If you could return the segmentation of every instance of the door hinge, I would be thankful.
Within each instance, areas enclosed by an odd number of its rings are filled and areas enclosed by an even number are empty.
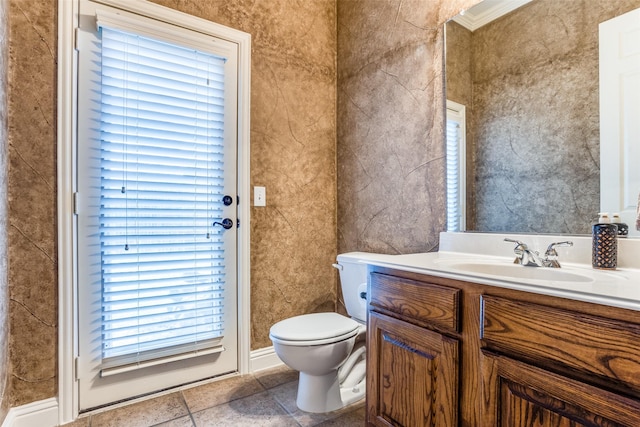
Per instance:
[[[79,28],[80,27],[76,27],[74,30],[74,38],[73,42],[74,44],[74,48],[77,52],[79,50],[78,47]]]
[[[78,192],[74,192],[73,194],[72,201],[72,206],[73,214],[78,215]]]
[[[74,375],[75,381],[78,381],[79,379],[79,357],[75,357],[74,362]]]

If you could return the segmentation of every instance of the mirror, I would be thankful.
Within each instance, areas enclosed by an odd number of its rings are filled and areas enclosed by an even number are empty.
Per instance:
[[[466,127],[466,227],[467,231],[570,234],[588,234],[600,208],[600,161],[598,31],[599,23],[640,7],[640,0],[485,0],[446,24],[446,99],[465,105]],[[504,9],[505,3],[513,9]]]

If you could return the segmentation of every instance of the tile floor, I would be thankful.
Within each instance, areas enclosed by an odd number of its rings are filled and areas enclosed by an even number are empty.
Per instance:
[[[313,414],[300,411],[296,406],[295,401],[297,386],[297,373],[284,366],[198,386],[129,405],[80,418],[64,427],[210,427],[218,426],[231,427],[360,427],[364,426],[365,412],[365,399],[341,410],[325,414]]]

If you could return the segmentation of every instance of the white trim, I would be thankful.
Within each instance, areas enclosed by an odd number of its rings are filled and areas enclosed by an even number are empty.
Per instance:
[[[472,32],[508,13],[530,2],[532,0],[484,0],[484,1],[466,11],[463,11],[452,19]],[[474,14],[474,9],[477,11]]]
[[[74,360],[77,350],[75,335],[77,329],[74,284],[74,262],[73,247],[75,224],[73,212],[73,195],[75,188],[73,177],[75,165],[73,154],[75,119],[74,107],[75,89],[74,85],[77,59],[75,49],[74,30],[77,26],[76,1],[58,0],[58,93],[57,108],[58,112],[57,127],[57,189],[58,281],[58,321],[59,325],[58,348],[58,386],[59,406],[58,423],[63,424],[74,420],[78,415],[78,389],[75,381]]]
[[[251,365],[250,372],[253,373],[259,371],[276,367],[284,364],[275,352],[274,348],[275,347],[272,346],[252,351],[251,354],[250,365]]]
[[[230,44],[236,47],[238,43],[213,36],[205,32],[186,29],[182,26],[163,22],[156,19],[122,10],[113,11],[113,8],[95,7],[96,29],[104,27],[124,32],[131,33],[167,43],[195,49],[204,52],[212,53],[230,59],[230,54],[224,53],[230,48],[226,47]]]
[[[34,402],[20,406],[11,408],[2,424],[2,427],[51,427],[58,426],[58,402],[56,398],[51,398]]]
[[[58,309],[59,314],[58,361],[58,399],[55,410],[57,419],[51,426],[71,422],[78,417],[78,388],[75,379],[74,359],[77,354],[77,317],[74,288],[75,264],[73,248],[75,221],[73,213],[74,173],[75,113],[74,109],[76,66],[75,35],[78,19],[78,0],[58,0],[58,119],[57,123],[58,205],[58,280],[59,286]],[[238,370],[241,375],[250,372],[250,144],[250,91],[251,35],[243,32],[142,0],[96,0],[96,2],[150,17],[234,42],[238,45],[238,68],[247,70],[238,77],[238,167],[241,172],[238,177],[238,218],[240,222],[238,234]],[[5,421],[15,419],[16,408],[12,408]],[[50,424],[40,423],[33,426],[44,427]]]
[[[459,219],[458,217],[460,231],[466,230],[466,220],[467,212],[466,203],[467,181],[466,150],[466,107],[463,105],[450,100],[446,100],[446,117],[457,121],[460,125],[459,158],[458,170],[459,178]]]
[[[238,255],[237,259],[238,267],[238,319],[239,330],[238,341],[239,361],[238,366],[240,374],[245,374],[249,372],[249,362],[251,349],[250,282],[250,244],[251,240],[250,227],[250,198],[251,194],[250,181],[250,115],[251,63],[251,35],[244,33],[239,33],[237,37],[238,47],[238,69],[246,71],[239,76],[238,83],[238,149],[237,158],[238,176],[237,189],[239,198],[238,209]]]
[[[240,44],[245,43],[250,43],[251,36],[247,33],[201,18],[196,17],[173,9],[155,4],[145,0],[91,0],[92,2],[108,6],[177,26],[193,31]]]

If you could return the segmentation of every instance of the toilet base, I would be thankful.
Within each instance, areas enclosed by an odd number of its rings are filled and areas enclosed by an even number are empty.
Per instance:
[[[347,406],[360,400],[364,398],[366,393],[366,385],[364,379],[361,383],[353,387],[343,388],[340,390],[343,407]]]
[[[327,374],[320,376],[312,375],[300,372],[296,403],[299,409],[306,412],[319,413],[330,412],[344,407],[341,397],[337,370],[333,370]]]
[[[363,359],[352,367],[346,379],[342,382],[342,386],[340,390],[342,405],[347,406],[360,400],[365,397],[366,391],[366,361]]]
[[[363,379],[358,384],[348,387],[340,388],[338,377],[338,371],[336,370],[328,374],[321,376],[314,376],[300,372],[296,403],[298,408],[303,411],[313,413],[324,413],[337,410],[356,402],[364,398],[366,391],[365,380]]]

